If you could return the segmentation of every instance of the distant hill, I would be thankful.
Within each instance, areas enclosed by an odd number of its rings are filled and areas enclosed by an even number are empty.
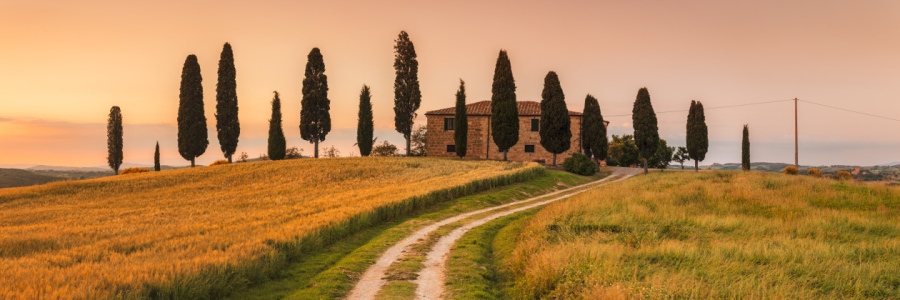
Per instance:
[[[17,169],[8,169],[4,168],[0,170],[0,188],[16,187],[36,185],[56,181],[64,180],[66,178],[39,174],[27,170]]]
[[[894,162],[890,163],[877,165],[877,166],[884,167],[888,167],[893,166],[900,165],[900,161],[896,162]]]

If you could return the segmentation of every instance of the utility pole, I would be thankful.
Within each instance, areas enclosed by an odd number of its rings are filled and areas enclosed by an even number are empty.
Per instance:
[[[795,166],[799,171],[798,150],[798,98],[794,98],[795,106]]]

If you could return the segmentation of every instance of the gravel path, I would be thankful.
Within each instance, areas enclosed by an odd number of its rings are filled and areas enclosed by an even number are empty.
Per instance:
[[[469,223],[452,231],[448,234],[440,238],[427,254],[424,263],[424,267],[415,281],[417,288],[415,294],[417,299],[441,299],[444,292],[445,282],[446,265],[449,253],[454,243],[467,232],[472,229],[495,219],[518,212],[541,206],[585,192],[591,189],[585,189],[573,193],[542,201],[535,202],[522,206],[496,213]],[[620,181],[635,175],[638,171],[623,168],[623,170],[619,170],[603,180],[617,175],[622,177],[612,182]],[[602,182],[602,180],[595,183]]]
[[[585,191],[589,187],[600,184],[615,176],[626,176],[615,181],[618,181],[634,175],[638,169],[620,168],[613,168],[613,173],[606,178],[593,182],[541,195],[527,199],[465,213],[439,221],[416,231],[388,249],[382,255],[361,277],[349,294],[348,299],[374,299],[379,290],[387,282],[384,278],[389,267],[405,255],[407,249],[426,237],[430,233],[441,227],[464,219],[472,216],[511,206],[517,205],[580,189],[584,190],[571,194],[539,202],[511,210],[507,215],[514,212],[542,205],[565,198]],[[443,267],[447,253],[454,242],[467,230],[460,232],[456,238],[448,239],[447,236],[442,237],[429,253],[426,259],[425,267],[416,281],[419,285],[416,294],[418,299],[438,299],[443,292],[444,283],[443,276],[444,272]],[[468,224],[462,227],[471,229],[488,221],[484,221],[477,225]],[[427,283],[422,278],[427,276],[434,279]],[[445,249],[442,254],[435,252],[437,248]],[[496,214],[486,218],[497,218],[500,214]],[[451,232],[448,236],[452,236],[461,228]],[[473,222],[477,222],[487,219],[484,218]],[[432,263],[432,256],[436,257]]]

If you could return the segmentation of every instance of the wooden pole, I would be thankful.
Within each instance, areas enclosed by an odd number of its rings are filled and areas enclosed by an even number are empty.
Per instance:
[[[796,98],[794,99],[795,105],[795,166],[799,171],[799,167],[798,152],[799,154],[798,147],[798,99]]]

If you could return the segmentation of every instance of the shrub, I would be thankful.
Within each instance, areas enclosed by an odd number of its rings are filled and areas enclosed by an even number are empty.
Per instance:
[[[131,168],[127,168],[123,170],[120,174],[121,175],[136,173],[140,173],[149,172],[151,171],[147,168],[141,168],[133,167]]]
[[[834,175],[834,179],[839,180],[852,180],[853,178],[851,174],[849,172],[845,171],[839,171]]]
[[[565,159],[563,163],[563,167],[566,171],[577,174],[581,175],[588,176],[595,174],[597,170],[597,166],[585,155],[580,153],[575,153],[570,157]]]
[[[793,175],[798,175],[799,171],[797,167],[793,166],[787,166],[783,171],[784,174]]]
[[[208,165],[211,166],[222,165],[230,163],[226,160],[218,160]]]
[[[823,176],[823,172],[820,170],[816,168],[812,168],[807,171],[809,176],[817,178],[821,178]]]

